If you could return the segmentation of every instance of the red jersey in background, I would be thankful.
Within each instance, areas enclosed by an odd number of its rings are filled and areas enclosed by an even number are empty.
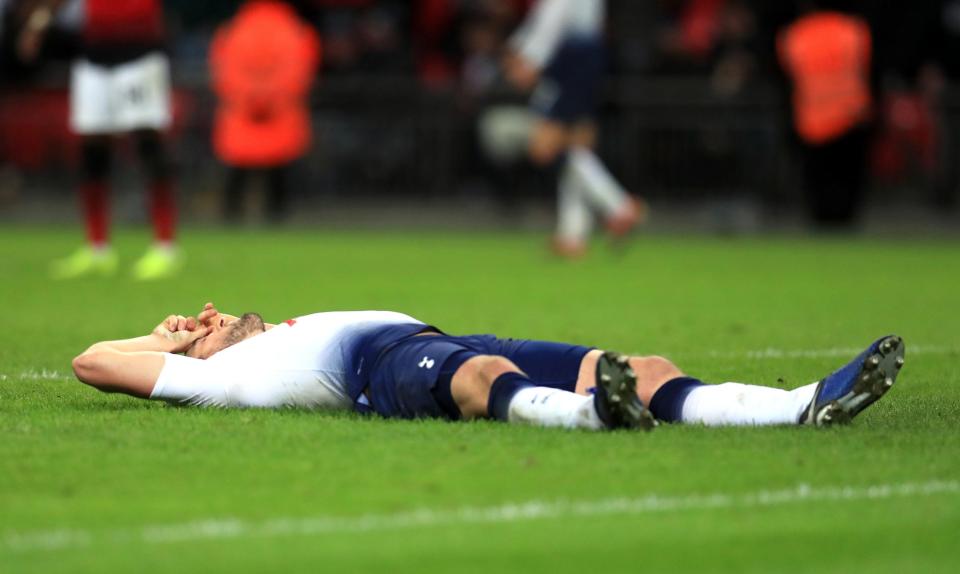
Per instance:
[[[164,29],[162,0],[84,0],[84,23],[82,36],[85,52],[96,60],[123,61],[162,48],[164,39]]]

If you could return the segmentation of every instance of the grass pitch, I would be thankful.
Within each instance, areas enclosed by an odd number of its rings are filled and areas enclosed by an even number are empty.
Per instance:
[[[960,242],[943,240],[641,238],[622,256],[597,248],[589,259],[571,264],[548,259],[539,236],[184,231],[187,268],[179,280],[141,285],[123,276],[58,283],[46,279],[46,264],[75,246],[77,230],[0,229],[0,295],[4,323],[0,341],[0,572],[297,571],[362,572],[956,572],[960,566],[960,426],[960,342],[957,291],[960,280]],[[563,340],[636,353],[662,353],[707,382],[739,381],[791,387],[819,379],[878,336],[895,331],[907,341],[907,364],[894,390],[848,427],[831,429],[662,427],[649,434],[576,432],[519,427],[487,422],[392,421],[297,411],[228,411],[176,408],[97,392],[72,380],[69,359],[95,340],[143,335],[170,312],[195,313],[208,298],[230,312],[256,310],[272,321],[317,311],[376,308],[404,311],[453,333],[491,332],[507,336]],[[143,233],[125,232],[116,238],[122,260],[129,264],[147,244]]]

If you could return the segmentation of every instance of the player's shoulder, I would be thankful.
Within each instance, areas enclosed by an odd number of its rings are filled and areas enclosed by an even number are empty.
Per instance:
[[[280,323],[292,326],[300,324],[307,325],[327,324],[329,325],[376,322],[387,322],[391,323],[404,322],[422,322],[409,315],[398,311],[375,310],[353,310],[349,311],[332,311],[320,312],[292,318]]]

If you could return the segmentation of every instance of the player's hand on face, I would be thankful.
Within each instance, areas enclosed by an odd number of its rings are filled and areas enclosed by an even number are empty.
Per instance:
[[[224,326],[237,320],[237,317],[226,313],[220,313],[212,302],[208,302],[204,306],[203,310],[198,314],[197,319],[200,325],[216,328]]]
[[[197,321],[203,326],[213,326],[218,321],[220,314],[212,302],[207,302],[197,317]]]
[[[187,317],[180,315],[170,315],[160,324],[165,330],[170,332],[187,331],[194,331],[200,325],[195,317]]]
[[[174,345],[168,352],[179,353],[189,348],[193,342],[209,334],[213,330],[211,326],[202,325],[193,317],[185,317],[181,315],[170,315],[153,330],[154,334],[162,337]]]

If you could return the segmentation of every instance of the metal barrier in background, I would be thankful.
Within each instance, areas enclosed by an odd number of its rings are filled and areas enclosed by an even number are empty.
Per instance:
[[[315,143],[295,174],[300,203],[364,197],[434,198],[467,193],[491,193],[503,198],[513,194],[547,198],[553,195],[546,179],[524,176],[524,166],[492,166],[477,143],[477,121],[488,106],[507,102],[522,106],[520,98],[503,94],[477,99],[450,91],[428,91],[410,78],[364,78],[348,80],[325,80],[316,88],[312,102]],[[788,128],[781,95],[771,86],[756,86],[733,98],[713,95],[706,79],[611,80],[601,114],[601,155],[628,188],[651,198],[677,201],[746,197],[770,204],[793,201],[798,193]],[[11,109],[10,94],[0,96],[0,162],[26,175],[20,179],[32,195],[62,194],[75,163],[74,140],[65,130],[66,90],[61,86],[18,95],[15,109]],[[224,175],[210,148],[210,131],[215,103],[202,73],[178,81],[178,121],[173,136],[183,193],[216,196]],[[36,148],[27,165],[18,165],[23,145]],[[960,115],[947,110],[943,126],[955,126]],[[944,145],[944,157],[952,157],[951,147]],[[513,170],[521,175],[496,173]]]

